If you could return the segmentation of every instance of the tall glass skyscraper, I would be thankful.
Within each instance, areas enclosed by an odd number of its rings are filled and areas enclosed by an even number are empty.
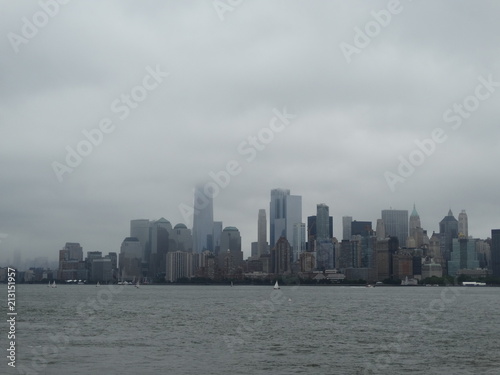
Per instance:
[[[494,277],[500,277],[500,229],[492,229],[491,232],[491,249],[492,273]]]
[[[329,215],[329,207],[325,204],[317,204],[316,227],[316,239],[321,240],[330,239],[330,233],[329,226],[330,222]]]
[[[257,251],[257,255],[259,256],[264,254],[268,254],[267,237],[267,226],[266,213],[265,209],[259,209],[258,216],[258,232]]]
[[[302,223],[302,196],[290,195],[290,189],[271,189],[270,216],[270,247],[273,248],[280,237],[285,237],[290,242],[292,241],[294,224]]]
[[[206,250],[213,251],[212,247],[213,241],[213,230],[214,226],[213,215],[213,198],[212,193],[205,188],[206,184],[199,184],[195,187],[194,198],[193,233],[193,252],[197,253],[201,253]]]
[[[351,234],[352,228],[351,230],[352,217],[350,216],[344,216],[342,217],[343,229],[343,235],[342,239],[345,240],[350,240],[351,238]]]
[[[274,247],[278,239],[282,236],[286,236],[286,221],[285,217],[286,211],[286,203],[285,201],[286,197],[290,195],[290,189],[271,189],[270,216],[270,248]]]
[[[446,261],[450,260],[450,254],[452,250],[453,244],[453,239],[458,237],[458,221],[454,217],[451,208],[446,216],[440,221],[439,226],[441,254]]]
[[[398,238],[400,247],[405,247],[408,236],[408,227],[409,223],[408,210],[396,210],[391,209],[387,210],[382,210],[381,215],[383,221],[385,226],[386,235],[390,236],[394,236]]]
[[[150,249],[150,223],[149,219],[135,219],[130,221],[130,237],[136,237],[140,243],[142,250],[141,257],[142,261],[146,263],[149,261]]]

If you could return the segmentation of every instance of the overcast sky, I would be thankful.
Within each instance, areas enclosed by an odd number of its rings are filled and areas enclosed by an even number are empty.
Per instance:
[[[47,255],[54,261],[65,242],[79,242],[86,251],[119,251],[122,240],[129,235],[130,219],[164,217],[174,225],[182,221],[190,228],[178,205],[192,206],[194,184],[201,180],[211,181],[209,173],[224,170],[230,160],[237,171],[214,199],[214,219],[240,229],[245,256],[250,256],[250,243],[257,240],[257,210],[264,207],[269,215],[270,190],[279,186],[303,197],[303,219],[315,214],[317,203],[327,203],[334,218],[334,236],[342,238],[341,216],[376,222],[384,208],[411,209],[414,202],[428,234],[439,230],[438,224],[451,207],[456,218],[463,208],[469,215],[469,234],[485,239],[493,228],[500,228],[497,163],[500,159],[499,103],[500,99],[499,47],[500,43],[500,3],[493,1],[307,1],[303,0],[189,1],[72,1],[43,9],[38,1],[1,1],[0,33],[0,173],[0,264],[12,258],[13,251],[21,251],[24,259]],[[84,131],[94,135],[94,145],[89,144]],[[252,147],[248,137],[257,137],[259,143]],[[85,154],[79,161],[69,150]]]

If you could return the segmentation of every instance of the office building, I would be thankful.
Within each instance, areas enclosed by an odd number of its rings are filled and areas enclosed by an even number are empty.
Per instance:
[[[306,233],[305,223],[295,223],[293,227],[292,246],[292,262],[296,262],[299,258],[301,253],[303,253],[306,249],[306,242],[305,231]]]
[[[206,250],[214,251],[213,244],[213,231],[214,227],[213,212],[213,196],[208,184],[199,184],[195,187],[194,198],[193,231],[193,252],[200,253]]]
[[[351,225],[352,221],[352,217],[350,216],[344,216],[342,217],[343,229],[343,235],[342,239],[345,240],[350,240],[351,238],[351,234],[352,230]]]
[[[258,256],[269,253],[268,249],[267,238],[267,226],[266,213],[265,209],[259,209],[258,214],[258,225],[257,223],[258,228],[257,249],[257,254]]]
[[[290,195],[290,189],[271,189],[270,214],[270,247],[272,248],[280,237],[285,237],[289,242],[292,241],[293,235],[293,226],[297,223],[302,223],[302,196]]]
[[[180,251],[175,251],[167,253],[165,280],[171,282],[175,282],[182,278],[190,278],[193,276],[193,272],[192,268],[193,260],[192,262],[193,255],[197,256],[201,254],[196,253],[194,254],[186,252]]]
[[[467,238],[469,236],[468,233],[468,219],[467,214],[465,210],[462,210],[458,217],[458,236],[462,235]]]
[[[373,231],[372,230],[372,223],[369,221],[357,221],[355,220],[351,222],[351,237],[354,236],[358,235],[363,236],[371,236]]]
[[[386,235],[393,236],[398,238],[400,247],[405,247],[408,236],[408,227],[409,223],[408,210],[398,210],[390,209],[388,210],[382,210],[381,217],[384,223],[385,227]]]
[[[450,254],[452,250],[453,244],[453,239],[458,237],[458,221],[454,217],[450,208],[447,216],[444,217],[439,224],[440,232],[440,238],[441,254],[446,263],[450,258]]]
[[[492,229],[491,232],[491,259],[492,265],[491,269],[492,271],[492,275],[495,277],[500,277],[500,229]]]
[[[135,219],[130,221],[130,237],[137,238],[141,245],[142,250],[141,257],[143,261],[147,263],[149,259],[150,251],[149,243],[150,239],[150,223],[149,219]]]
[[[290,261],[291,257],[291,247],[287,239],[282,236],[278,240],[275,246],[271,251],[271,263],[272,273],[277,275],[290,274],[291,272],[291,265]]]
[[[193,239],[192,235],[191,230],[187,228],[185,224],[181,223],[175,225],[171,234],[170,243],[172,246],[169,247],[168,251],[172,251],[191,252],[193,251]]]
[[[463,237],[459,238],[452,238],[452,251],[450,255],[450,259],[448,262],[448,275],[452,276],[456,276],[458,271],[467,269],[472,270],[479,268],[479,262],[477,258],[475,240],[470,239]]]
[[[243,266],[243,253],[241,249],[241,236],[239,231],[236,227],[228,226],[222,231],[221,240],[220,251],[218,257],[218,263],[220,268],[225,270],[226,274],[233,274],[237,268]]]

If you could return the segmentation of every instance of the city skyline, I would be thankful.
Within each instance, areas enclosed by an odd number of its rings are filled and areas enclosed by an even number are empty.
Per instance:
[[[98,251],[107,252],[115,252],[119,253],[123,241],[130,237],[137,237],[141,244],[142,252],[149,260],[149,255],[145,254],[144,242],[145,244],[149,225],[153,229],[158,226],[163,226],[167,225],[171,229],[179,227],[184,228],[188,228],[192,235],[193,247],[192,252],[197,253],[194,249],[194,234],[192,233],[193,225],[187,227],[183,222],[178,223],[172,222],[169,218],[163,217],[156,219],[133,218],[128,220],[129,230],[119,242],[115,248],[109,249],[95,248],[90,248],[81,241],[75,241],[65,238],[61,238],[60,242],[77,243],[81,244],[88,252]],[[333,231],[333,236],[340,242],[343,238],[344,226],[343,217],[351,217],[353,221],[362,222],[367,221],[371,222],[374,232],[383,213],[392,211],[397,212],[405,212],[408,218],[406,225],[408,229],[408,235],[411,235],[410,229],[412,218],[413,213],[417,213],[422,230],[427,231],[427,236],[431,237],[433,232],[440,233],[440,223],[451,214],[456,220],[459,215],[467,217],[468,211],[460,208],[460,214],[456,215],[451,208],[435,223],[434,228],[430,229],[422,222],[419,211],[414,203],[412,206],[412,215],[407,215],[411,210],[400,210],[393,208],[378,210],[381,214],[376,218],[372,220],[368,220],[363,215],[359,218],[346,215],[339,217],[330,213],[330,221],[333,215],[333,221],[335,224]],[[243,258],[246,259],[251,256],[251,242],[257,242],[258,238],[258,230],[256,230],[256,237],[247,239],[239,227],[230,222],[219,221],[215,212],[214,214],[213,226],[214,230],[213,233],[219,230],[221,233],[223,228],[234,228],[238,230],[241,236],[241,249],[243,253]],[[264,209],[257,209],[257,214],[254,224],[257,229],[259,221],[264,211],[267,224],[265,231],[270,232],[270,220],[268,220],[268,210]],[[314,211],[310,213],[316,218],[318,210],[326,207],[326,212],[329,212],[329,207],[324,203],[316,203]],[[37,258],[48,258],[48,262],[51,263],[55,261],[57,256],[54,251],[47,255],[42,255]],[[308,218],[312,215],[303,214],[302,219],[305,226],[305,239],[307,243],[307,226]],[[491,238],[491,231],[497,229],[493,227],[488,230],[489,234],[484,237],[468,234],[474,238],[484,239]],[[291,189],[275,188],[270,190],[272,195],[272,191],[278,190],[286,193],[283,197],[290,194]],[[38,257],[22,256],[23,262],[27,259],[34,259]],[[267,242],[271,250],[272,246],[269,241],[270,236],[267,232]],[[301,201],[303,197],[300,195],[294,195],[295,199]],[[289,241],[291,245],[293,241],[293,234]],[[151,248],[155,247],[154,243],[151,243]],[[299,210],[303,211],[302,205]],[[15,257],[13,253],[11,259]],[[211,204],[211,210],[214,210]],[[384,227],[387,236],[387,231]]]
[[[4,20],[0,26],[2,59],[0,163],[1,188],[0,211],[0,262],[6,262],[17,251],[25,259],[52,255],[66,242],[79,242],[88,251],[118,251],[133,218],[166,219],[192,228],[193,188],[199,181],[212,181],[214,219],[240,229],[245,256],[249,255],[251,242],[257,241],[256,217],[260,208],[269,209],[269,190],[278,187],[288,187],[294,195],[302,196],[302,220],[316,212],[316,204],[325,203],[334,219],[334,235],[340,239],[342,216],[371,221],[374,228],[381,209],[411,210],[415,202],[423,227],[432,233],[450,208],[456,216],[464,208],[468,215],[468,233],[474,237],[488,238],[491,229],[500,228],[499,180],[492,163],[500,159],[498,113],[500,70],[497,63],[498,3],[441,1],[431,9],[422,2],[401,1],[395,13],[387,13],[388,1],[308,2],[290,0],[286,2],[244,2],[221,15],[210,2],[154,2],[140,3],[112,1],[103,3],[61,2],[52,17],[36,2],[3,2]]]

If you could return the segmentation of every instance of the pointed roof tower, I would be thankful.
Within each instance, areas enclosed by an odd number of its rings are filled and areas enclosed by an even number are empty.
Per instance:
[[[418,212],[416,210],[415,204],[414,202],[413,209],[413,210],[410,216],[413,217],[419,216]]]

